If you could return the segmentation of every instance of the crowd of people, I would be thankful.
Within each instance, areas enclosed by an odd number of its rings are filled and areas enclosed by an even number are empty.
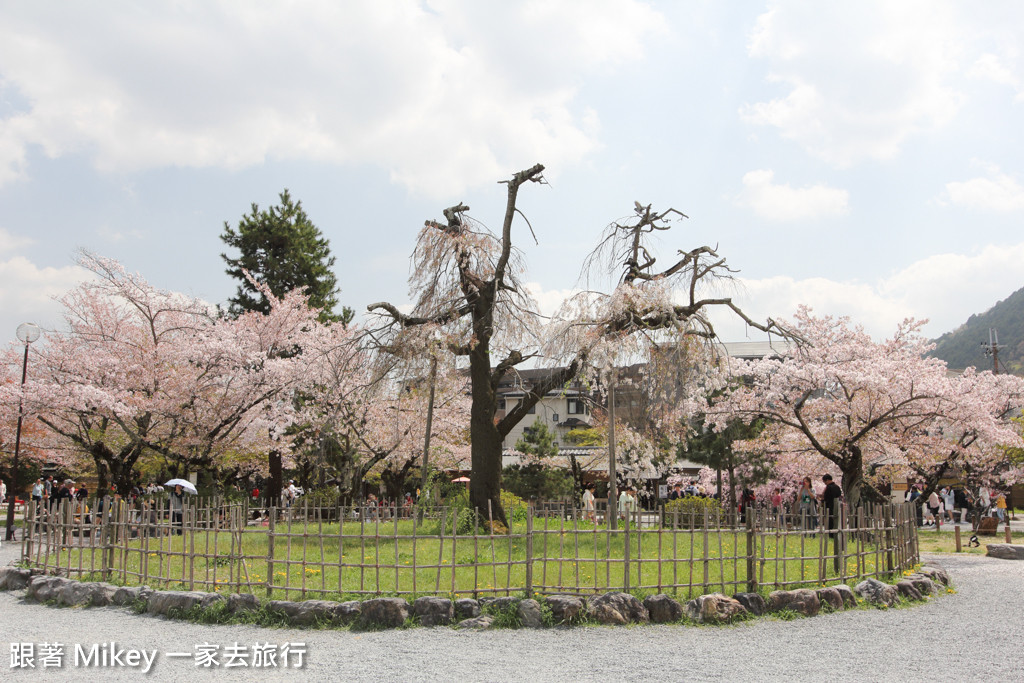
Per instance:
[[[924,484],[914,483],[908,487],[904,501],[917,504],[920,510],[919,523],[923,526],[932,526],[943,523],[970,522],[976,527],[984,517],[993,517],[1000,523],[1006,522],[1009,504],[1006,493],[1001,491],[995,491],[984,485],[973,491],[966,487],[943,486],[940,490],[933,490],[928,496],[924,496]]]

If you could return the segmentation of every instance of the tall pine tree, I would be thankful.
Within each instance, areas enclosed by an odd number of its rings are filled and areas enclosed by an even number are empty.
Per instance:
[[[346,324],[352,319],[353,311],[344,306],[340,314],[334,312],[337,302],[337,281],[332,269],[335,259],[331,255],[328,241],[310,220],[299,201],[294,202],[286,188],[279,196],[281,204],[262,210],[253,202],[251,213],[243,216],[235,229],[225,222],[222,240],[228,247],[237,249],[240,255],[236,258],[221,254],[228,267],[226,273],[239,280],[237,292],[229,301],[229,310],[234,316],[246,311],[269,312],[269,303],[245,276],[245,271],[267,286],[275,296],[281,296],[296,288],[305,288],[311,306],[321,309],[321,321],[339,321]]]

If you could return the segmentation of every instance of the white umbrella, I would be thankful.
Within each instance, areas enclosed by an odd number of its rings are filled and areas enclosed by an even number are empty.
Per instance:
[[[194,485],[189,481],[182,479],[172,479],[165,483],[163,487],[168,487],[172,488],[179,485],[183,488],[184,491],[192,494],[197,494],[197,491]]]

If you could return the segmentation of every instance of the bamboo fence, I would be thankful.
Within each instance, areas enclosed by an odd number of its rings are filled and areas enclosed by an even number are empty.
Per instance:
[[[295,505],[259,510],[244,502],[189,498],[179,512],[167,500],[67,502],[51,509],[31,503],[27,511],[21,556],[25,564],[68,577],[161,588],[263,593],[269,597],[424,595],[596,594],[608,591],[665,592],[688,598],[709,592],[737,592],[825,585],[899,574],[919,562],[916,520],[910,504],[868,506],[850,510],[839,507],[831,519],[752,508],[742,517],[710,508],[694,514],[633,510],[614,529],[571,508],[536,515],[531,507],[510,531],[490,522],[491,514],[475,515],[466,509]]]

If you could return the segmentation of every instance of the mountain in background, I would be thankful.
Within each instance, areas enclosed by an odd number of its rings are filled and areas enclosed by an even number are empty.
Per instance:
[[[935,340],[936,347],[929,355],[944,359],[951,369],[961,369],[971,366],[984,370],[992,368],[992,358],[985,353],[989,342],[989,329],[994,328],[1003,347],[999,349],[999,371],[1020,375],[1024,375],[1024,287],[983,313],[971,315],[965,324]]]

